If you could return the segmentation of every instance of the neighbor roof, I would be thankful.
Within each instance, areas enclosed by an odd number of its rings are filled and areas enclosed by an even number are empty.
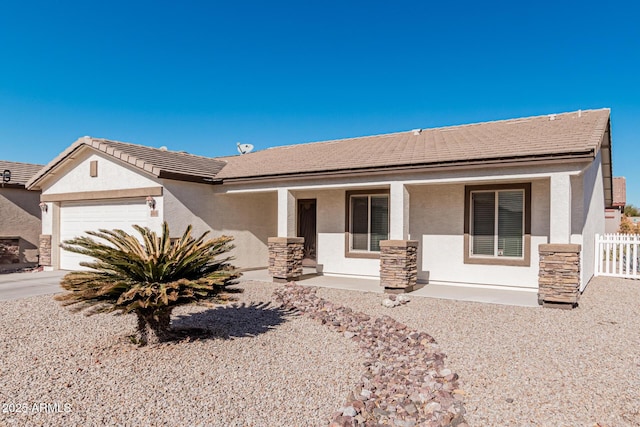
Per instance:
[[[406,167],[435,166],[457,164],[480,164],[490,162],[521,161],[531,159],[585,156],[595,157],[608,125],[610,109],[599,109],[465,125],[411,131],[380,135],[278,147],[237,156],[220,158],[228,163],[216,176],[221,179],[252,178],[338,171],[349,171]]]
[[[198,156],[183,152],[172,151],[128,143],[89,137],[84,137],[79,139],[53,160],[28,182],[28,186],[32,188],[38,185],[40,180],[73,154],[83,147],[90,147],[120,160],[157,177],[187,181],[210,183],[216,182],[216,175],[224,166],[226,162],[211,158]]]
[[[613,177],[613,201],[612,206],[620,206],[624,207],[626,204],[626,181],[625,177]]]
[[[25,187],[27,181],[39,171],[44,166],[42,165],[25,163],[5,161],[0,160],[0,173],[2,173],[6,170],[10,170],[11,174],[10,181],[4,185],[8,185],[20,187]]]

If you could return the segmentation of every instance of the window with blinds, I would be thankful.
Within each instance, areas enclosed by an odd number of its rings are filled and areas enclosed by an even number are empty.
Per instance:
[[[471,192],[470,233],[471,241],[470,250],[472,255],[477,256],[522,258],[524,250],[524,216],[525,208],[524,203],[525,197],[524,190],[516,190],[486,191],[477,191]]]
[[[350,197],[350,249],[358,251],[380,252],[380,241],[389,239],[389,197],[386,195],[355,195]]]

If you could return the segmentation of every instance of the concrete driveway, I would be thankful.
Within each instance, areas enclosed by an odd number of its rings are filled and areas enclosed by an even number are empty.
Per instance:
[[[58,293],[62,291],[59,285],[60,280],[68,271],[44,271],[42,272],[31,272],[4,274],[0,274],[0,301],[5,300],[13,300],[32,296]]]

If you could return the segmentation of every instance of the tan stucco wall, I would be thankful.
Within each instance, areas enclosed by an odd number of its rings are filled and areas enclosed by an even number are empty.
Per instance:
[[[530,256],[531,260],[530,266],[477,265],[464,263],[464,207],[465,185],[459,184],[415,186],[410,189],[410,239],[419,241],[418,266],[418,280],[423,281],[430,281],[530,288],[538,288],[538,244],[548,242],[549,224],[549,180],[532,181],[532,231]]]
[[[236,248],[231,254],[235,257],[234,264],[241,268],[255,268],[268,266],[268,251],[267,242],[268,238],[276,236],[277,232],[277,195],[275,192],[243,194],[218,194],[213,197],[211,223],[214,234],[233,235]]]
[[[39,236],[41,229],[41,211],[39,207],[40,192],[21,189],[7,188],[0,188],[0,237],[21,237],[20,250],[20,259],[21,263],[38,263],[38,248]],[[0,271],[4,268],[12,268],[16,265],[0,264]]]

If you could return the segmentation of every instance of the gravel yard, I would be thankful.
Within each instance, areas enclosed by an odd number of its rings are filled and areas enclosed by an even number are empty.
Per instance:
[[[274,283],[243,282],[244,293],[235,305],[217,308],[193,307],[175,309],[173,325],[188,327],[209,325],[220,337],[137,349],[126,338],[134,332],[134,316],[100,315],[88,318],[61,308],[49,295],[3,302],[0,312],[0,401],[11,413],[0,413],[0,425],[211,425],[215,426],[274,425],[292,426],[327,425],[332,414],[341,407],[362,369],[362,358],[356,346],[343,336],[304,317],[289,314],[273,303]],[[465,395],[466,419],[471,426],[593,426],[597,423],[609,426],[640,426],[640,282],[608,278],[597,278],[589,285],[576,310],[527,308],[414,297],[407,305],[389,309],[380,306],[382,295],[322,288],[316,293],[321,297],[376,317],[385,314],[434,337],[447,355],[446,366],[458,374]],[[15,413],[16,405],[27,405],[28,413]]]
[[[173,324],[186,327],[210,326],[222,337],[143,348],[134,347],[126,337],[134,332],[135,318],[131,316],[98,315],[91,317],[71,313],[57,304],[50,295],[3,302],[0,312],[0,401],[10,413],[0,413],[0,425],[93,426],[111,425],[226,426],[308,425],[327,426],[333,412],[342,405],[345,397],[358,377],[362,364],[357,348],[344,337],[306,318],[289,314],[270,304],[274,285],[262,284],[247,285],[237,305],[211,309],[193,306],[179,308],[174,311]],[[29,413],[14,413],[16,409],[24,409]],[[58,407],[39,406],[59,403]],[[46,413],[47,409],[61,412]]]
[[[436,339],[447,356],[446,365],[460,376],[461,386],[467,393],[465,400],[466,419],[470,426],[581,426],[592,427],[598,423],[609,426],[640,426],[640,281],[600,277],[592,281],[581,297],[579,308],[572,310],[518,307],[421,298],[415,298],[406,306],[389,309],[380,306],[381,296],[320,288],[318,296],[373,315],[388,314],[411,327],[427,332]]]

